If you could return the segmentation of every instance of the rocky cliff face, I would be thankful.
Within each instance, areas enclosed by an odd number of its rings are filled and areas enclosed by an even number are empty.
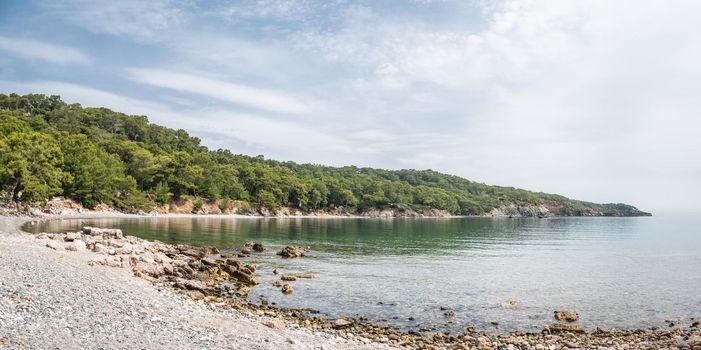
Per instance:
[[[546,202],[539,205],[518,205],[514,204],[504,205],[493,209],[485,216],[500,217],[538,217],[561,216],[572,216],[595,217],[607,216],[612,217],[637,216],[651,216],[651,214],[646,212],[641,211],[633,207],[627,207],[618,208],[614,205],[608,207],[602,204],[601,208],[592,208],[569,205],[565,203],[557,202]]]

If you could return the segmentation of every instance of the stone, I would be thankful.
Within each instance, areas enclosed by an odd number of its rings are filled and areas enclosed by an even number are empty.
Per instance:
[[[333,328],[337,329],[341,329],[350,327],[354,322],[345,318],[339,318],[333,322]]]
[[[75,240],[82,239],[82,236],[80,232],[67,232],[64,238],[65,241],[70,242],[74,241]]]
[[[285,294],[289,294],[293,292],[293,288],[292,286],[288,284],[284,284],[281,289],[282,293]]]
[[[579,319],[579,315],[577,313],[569,311],[554,311],[554,315],[557,320],[559,321],[574,322],[578,320]]]
[[[80,240],[75,240],[71,242],[70,242],[66,245],[65,249],[71,251],[85,251],[86,249],[86,244],[84,241]]]
[[[107,254],[108,252],[108,248],[102,244],[100,243],[95,243],[92,250],[93,252],[101,254]]]
[[[559,323],[554,323],[547,327],[544,331],[547,330],[551,333],[554,334],[570,332],[571,333],[584,333],[584,329],[579,325],[575,324]]]
[[[305,256],[308,251],[306,248],[298,246],[287,246],[276,254],[285,258],[294,258],[301,257]]]
[[[265,249],[264,245],[261,243],[254,243],[252,246],[253,251],[259,252],[263,252]]]
[[[64,248],[63,244],[55,241],[51,241],[46,244],[46,246],[49,248],[59,251],[64,250]]]
[[[274,320],[269,320],[264,322],[264,326],[265,325],[270,328],[275,329],[282,329],[286,328],[285,323],[279,320],[273,319]]]

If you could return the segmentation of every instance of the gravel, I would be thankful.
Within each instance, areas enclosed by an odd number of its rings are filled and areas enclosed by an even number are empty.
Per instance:
[[[167,288],[160,288],[145,280],[133,277],[130,270],[100,266],[91,267],[87,263],[92,253],[81,251],[54,250],[25,233],[19,232],[18,227],[28,218],[0,217],[0,349],[278,349],[375,349],[388,347],[377,343],[366,344],[367,339],[346,339],[327,333],[300,328],[269,318],[222,308],[186,298]]]

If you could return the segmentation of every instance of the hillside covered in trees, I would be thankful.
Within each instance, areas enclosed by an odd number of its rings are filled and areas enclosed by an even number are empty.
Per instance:
[[[650,215],[626,204],[598,204],[572,200],[558,195],[539,193],[508,187],[492,186],[429,170],[386,170],[351,166],[337,167],[276,161],[232,153],[228,150],[210,150],[183,130],[175,130],[149,123],[145,116],[130,116],[104,108],[84,108],[77,104],[67,104],[57,96],[0,94],[0,200],[37,204],[54,196],[62,196],[78,201],[89,209],[103,203],[127,212],[152,211],[156,205],[164,206],[174,199],[185,197],[213,201],[227,207],[233,201],[274,212],[282,207],[291,207],[305,212],[341,210],[346,213],[360,213],[372,209],[394,209],[420,212],[434,209],[457,215],[482,215],[497,212],[508,215],[533,213],[520,208],[546,207],[554,215],[604,215],[617,216]]]

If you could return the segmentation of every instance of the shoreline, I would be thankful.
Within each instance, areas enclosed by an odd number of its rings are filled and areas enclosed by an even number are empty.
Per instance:
[[[284,325],[273,324],[267,328],[286,329],[290,327],[324,332],[351,341],[359,340],[362,344],[375,348],[386,346],[395,346],[415,348],[446,348],[455,349],[476,347],[483,348],[492,348],[510,344],[525,348],[537,348],[542,345],[542,349],[574,345],[579,344],[587,346],[607,346],[612,341],[617,345],[631,345],[626,348],[635,348],[634,345],[649,343],[661,346],[679,346],[682,340],[691,349],[701,348],[701,340],[697,322],[696,327],[682,328],[687,325],[678,325],[665,330],[653,329],[617,330],[606,331],[598,329],[591,333],[575,327],[571,327],[553,328],[546,329],[540,333],[513,332],[508,334],[496,335],[473,329],[467,329],[464,333],[456,335],[404,333],[385,327],[378,327],[362,320],[347,320],[351,323],[338,326],[331,322],[312,319],[307,315],[294,309],[282,309],[269,306],[256,306],[250,303],[237,303],[233,305],[219,304],[215,308],[236,309],[238,313],[250,313],[260,316],[284,320]],[[0,217],[6,227],[0,226],[3,232],[0,236],[0,244],[8,231],[17,233],[15,237],[28,245],[43,250],[44,255],[52,254],[52,249],[46,248],[31,234],[21,231],[21,227],[27,222],[38,219],[46,219],[77,218],[72,216],[54,216],[45,218],[14,218]],[[108,271],[129,270],[97,266],[84,266],[90,269],[96,269]],[[152,280],[149,286],[167,289],[172,289],[168,286],[159,284],[157,280]],[[131,276],[130,284],[137,284],[145,280]],[[6,221],[11,221],[14,227],[7,227]],[[203,304],[212,305],[217,304],[214,300]],[[66,255],[78,254],[75,252],[65,252]],[[96,253],[85,251],[84,255]],[[110,275],[115,272],[105,274]]]

